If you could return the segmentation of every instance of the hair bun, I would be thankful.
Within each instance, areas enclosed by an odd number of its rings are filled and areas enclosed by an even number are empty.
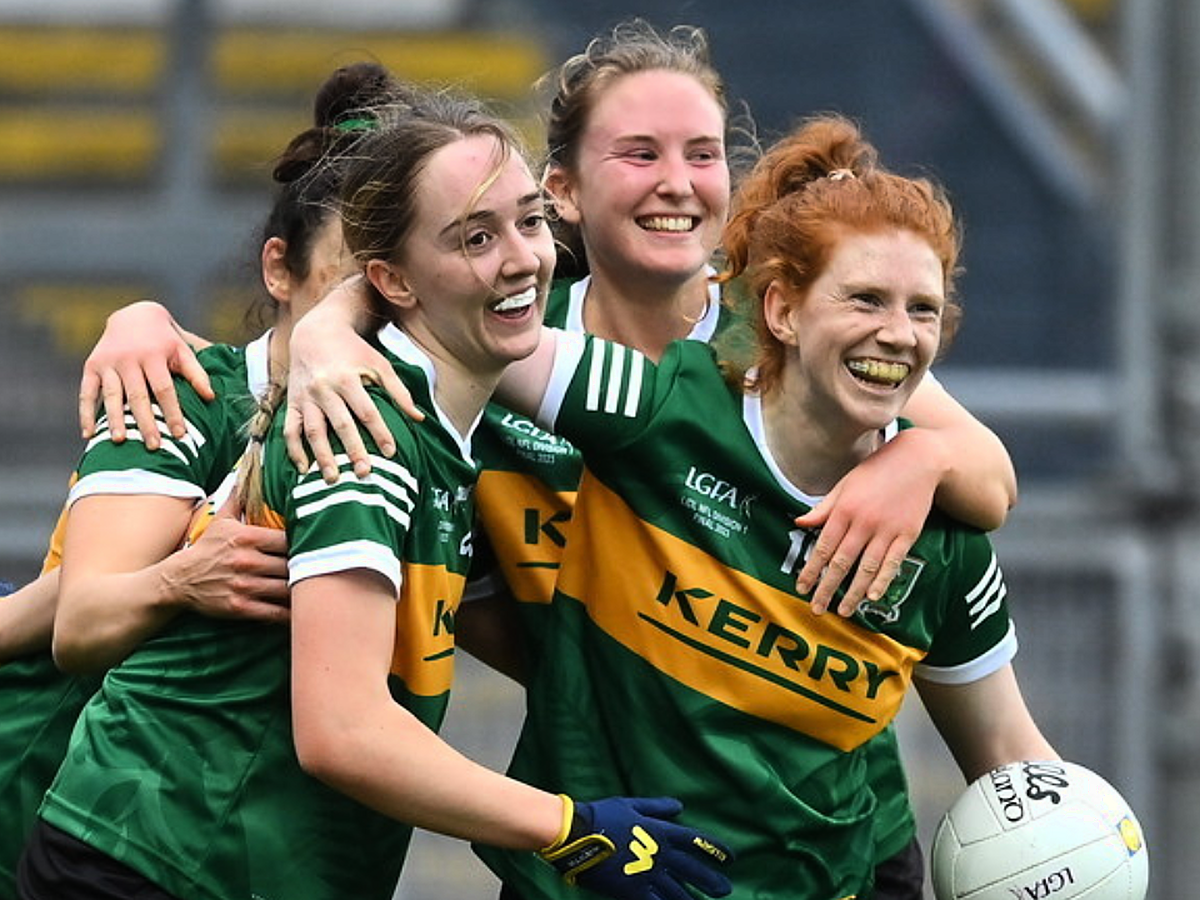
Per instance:
[[[354,120],[368,120],[364,113],[372,108],[402,99],[404,93],[403,86],[386,68],[375,62],[364,61],[341,67],[334,72],[319,89],[314,102],[314,125],[319,128],[332,128]]]

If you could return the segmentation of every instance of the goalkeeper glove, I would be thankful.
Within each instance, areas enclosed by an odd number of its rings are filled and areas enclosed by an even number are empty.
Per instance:
[[[711,897],[723,897],[731,892],[731,883],[716,867],[724,864],[733,856],[727,848],[695,830],[669,821],[681,811],[683,804],[672,798],[609,798],[587,803],[576,803],[564,795],[564,825],[557,840],[538,854],[556,868],[568,884],[576,884],[619,900],[694,900],[683,884],[690,884]]]

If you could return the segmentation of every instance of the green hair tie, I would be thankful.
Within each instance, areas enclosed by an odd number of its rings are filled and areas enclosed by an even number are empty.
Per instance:
[[[346,119],[338,122],[333,126],[336,130],[345,132],[356,131],[365,131],[374,129],[377,125],[377,120],[372,118],[360,117]]]

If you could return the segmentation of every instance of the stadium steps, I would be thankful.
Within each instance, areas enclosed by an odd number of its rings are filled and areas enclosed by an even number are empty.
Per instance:
[[[171,149],[163,125],[164,105],[170,101],[171,36],[162,29],[0,24],[0,189],[25,192],[35,199],[39,191],[156,191]],[[271,159],[308,123],[314,90],[337,65],[375,58],[403,78],[422,83],[457,86],[485,97],[527,129],[533,128],[530,86],[548,65],[542,46],[526,37],[488,32],[390,32],[289,30],[239,26],[218,30],[212,37],[208,59],[208,98],[197,112],[211,117],[207,167],[214,191],[261,191]],[[80,361],[100,333],[107,313],[137,297],[155,294],[151,285],[91,283],[48,273],[6,285],[19,328],[45,343],[64,359]],[[240,334],[240,316],[246,297],[215,298],[209,309],[213,336]]]
[[[152,180],[165,150],[160,120],[170,58],[169,38],[162,30],[0,25],[0,184],[134,183]],[[419,82],[456,85],[494,101],[504,113],[528,114],[530,86],[548,64],[540,44],[524,36],[467,31],[392,33],[261,29],[241,27],[221,31],[214,37],[210,61],[214,126],[209,153],[217,179],[228,183],[260,178],[261,167],[305,124],[314,87],[337,65],[365,58],[377,59],[403,77]]]

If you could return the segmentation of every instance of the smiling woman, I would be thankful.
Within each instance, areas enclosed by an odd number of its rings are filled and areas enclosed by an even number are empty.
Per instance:
[[[547,172],[546,183],[563,223],[580,230],[582,252],[591,275],[583,324],[592,332],[613,336],[650,353],[658,349],[644,339],[631,340],[633,325],[653,313],[671,327],[670,337],[686,337],[690,323],[701,321],[710,304],[706,270],[719,242],[729,203],[730,171],[725,159],[725,115],[720,94],[691,72],[659,69],[632,72],[610,81],[593,95],[585,130],[563,144],[549,143],[558,149]]]
[[[491,131],[472,133],[439,149],[427,163],[431,176],[419,179],[394,175],[408,169],[412,155],[426,149],[419,144],[409,151],[409,137],[399,129],[373,136],[362,150],[385,162],[349,176],[344,211],[346,237],[363,267],[377,313],[405,332],[445,369],[438,381],[439,402],[462,434],[468,433],[505,364],[528,355],[537,344],[547,276],[553,269],[555,254],[546,228],[543,198],[523,158]],[[388,204],[404,196],[412,197],[394,217],[387,214]]]
[[[342,192],[344,235],[365,276],[339,290],[366,288],[371,304],[385,324],[373,338],[425,415],[415,422],[377,393],[374,400],[395,441],[395,452],[385,459],[364,434],[373,462],[369,476],[356,478],[344,453],[336,457],[342,468],[330,483],[318,467],[296,467],[288,457],[281,415],[258,447],[262,470],[241,473],[250,518],[287,529],[292,605],[290,693],[296,755],[303,770],[380,814],[411,826],[522,851],[556,877],[623,900],[688,897],[684,882],[716,897],[728,893],[728,883],[716,869],[728,853],[707,836],[668,821],[680,811],[675,801],[610,798],[583,803],[498,774],[471,761],[437,738],[454,672],[454,617],[472,554],[474,464],[470,455],[470,434],[505,367],[531,354],[537,345],[555,256],[540,190],[508,129],[478,109],[435,95],[397,123],[365,136]],[[642,840],[663,848],[656,858],[644,859]],[[344,836],[356,843],[364,831],[351,823]]]
[[[952,208],[936,185],[887,172],[853,125],[835,117],[808,122],[769,151],[736,196],[724,240],[730,260],[723,278],[745,277],[758,336],[759,366],[732,380],[701,342],[677,341],[658,360],[596,337],[550,330],[532,356],[509,367],[497,398],[575,444],[587,464],[547,618],[554,651],[541,654],[528,682],[528,715],[510,773],[539,781],[550,777],[599,792],[633,792],[666,785],[698,827],[727,832],[739,856],[728,865],[735,898],[871,897],[880,844],[893,835],[900,812],[881,801],[903,787],[881,780],[871,755],[914,682],[968,780],[1005,761],[1055,756],[1024,706],[1009,663],[1017,647],[1001,576],[987,536],[934,511],[889,590],[848,618],[816,615],[791,586],[814,537],[791,523],[848,472],[908,427],[899,417],[956,318],[952,290],[960,243]],[[569,896],[519,855],[481,847],[479,853],[506,883],[505,899]],[[596,722],[620,722],[619,739],[594,740]]]
[[[174,488],[156,504],[183,518],[176,533],[142,516],[120,530],[165,553],[183,533],[191,498],[231,487],[235,462],[241,506],[254,527],[286,544],[291,627],[255,622],[162,613],[161,627],[108,673],[105,690],[85,711],[24,858],[20,891],[24,900],[214,897],[391,900],[414,826],[542,855],[546,870],[621,900],[688,897],[684,883],[716,896],[729,890],[718,868],[727,854],[712,838],[671,820],[680,810],[671,797],[573,799],[505,777],[465,758],[438,737],[454,673],[454,617],[471,555],[473,463],[468,450],[472,428],[505,366],[535,349],[555,256],[539,189],[511,129],[472,99],[405,91],[394,103],[352,108],[357,115],[321,124],[320,136],[342,139],[336,155],[314,159],[299,183],[336,187],[312,206],[322,226],[307,245],[306,278],[283,278],[288,246],[268,241],[263,253],[265,280],[288,305],[316,303],[334,277],[366,286],[381,322],[376,347],[426,415],[414,422],[380,391],[370,401],[396,440],[391,459],[376,456],[369,478],[345,470],[329,485],[317,470],[292,466],[265,399],[245,448],[242,415],[213,460],[215,437],[194,429],[158,457],[160,466],[198,455],[213,484],[181,486],[150,472],[150,486]],[[92,543],[81,544],[79,520],[91,498],[83,497],[72,510],[63,570],[64,604],[86,588],[87,562],[118,587],[129,550],[102,543],[100,512],[84,520]],[[148,451],[133,435],[124,445],[98,439],[105,456],[144,464]],[[124,470],[101,473],[120,486],[140,476]],[[643,839],[662,847],[655,859],[643,863]],[[189,392],[186,407],[198,414],[211,408]],[[95,480],[84,466],[81,492]]]
[[[836,243],[821,274],[806,289],[778,278],[770,280],[762,296],[762,323],[773,339],[765,342],[755,387],[763,395],[768,444],[781,452],[777,460],[804,461],[794,471],[784,470],[789,479],[809,495],[825,496],[857,461],[879,448],[884,429],[899,416],[940,349],[946,303],[944,263],[925,238],[910,231],[887,226],[879,233],[849,232]],[[856,453],[828,453],[821,431],[843,434]],[[803,402],[805,415],[792,415],[799,397]]]

